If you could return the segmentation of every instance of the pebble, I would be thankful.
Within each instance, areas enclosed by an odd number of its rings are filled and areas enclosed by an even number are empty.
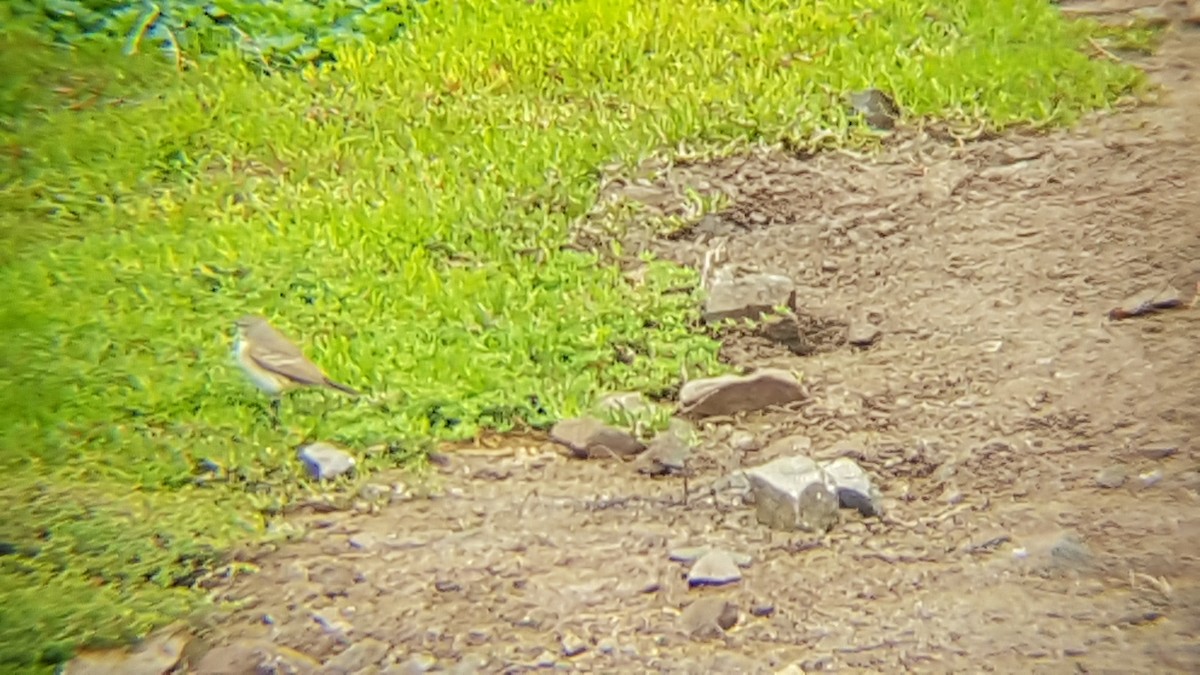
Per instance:
[[[577,656],[586,651],[588,647],[585,641],[578,636],[572,633],[566,633],[560,640],[563,655],[569,658]]]

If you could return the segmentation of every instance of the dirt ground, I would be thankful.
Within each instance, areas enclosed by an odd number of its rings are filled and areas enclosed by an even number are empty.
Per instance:
[[[218,623],[209,645],[275,644],[278,673],[341,657],[345,672],[522,672],[539,668],[587,672],[739,673],[810,672],[1200,672],[1200,307],[1111,322],[1106,314],[1130,295],[1173,287],[1190,302],[1200,270],[1200,29],[1178,31],[1146,65],[1167,90],[1164,105],[1093,121],[1080,131],[955,143],[906,132],[880,157],[869,160],[841,152],[803,159],[774,153],[668,169],[637,191],[669,201],[682,185],[729,193],[730,207],[677,240],[653,242],[658,253],[694,266],[719,249],[723,261],[793,277],[803,311],[847,323],[868,314],[882,333],[869,349],[839,344],[804,358],[754,336],[730,341],[725,356],[741,367],[779,366],[801,372],[810,397],[801,407],[706,424],[686,504],[682,479],[644,477],[619,460],[571,460],[540,446],[453,453],[439,478],[445,496],[399,502],[375,514],[331,513],[295,517],[310,532],[303,540],[253,557],[260,573],[220,582],[218,596],[244,606]],[[734,469],[768,460],[748,445],[760,446],[793,433],[809,437],[815,457],[854,453],[887,497],[888,514],[868,520],[849,512],[827,537],[770,533],[755,522],[754,510],[714,498],[705,488]],[[669,549],[710,545],[753,556],[740,583],[691,591]],[[700,641],[681,633],[681,609],[695,597],[725,597],[739,607],[739,622],[722,637]],[[256,672],[246,660],[231,672]]]

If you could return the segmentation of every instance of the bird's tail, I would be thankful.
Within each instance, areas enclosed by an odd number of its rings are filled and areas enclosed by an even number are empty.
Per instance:
[[[342,384],[326,378],[325,385],[328,387],[342,392],[355,397],[361,396],[360,392],[344,384]]]

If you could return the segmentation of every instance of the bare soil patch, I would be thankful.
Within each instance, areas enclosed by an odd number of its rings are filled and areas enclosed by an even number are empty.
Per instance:
[[[730,207],[672,240],[646,242],[660,254],[700,268],[718,252],[724,262],[790,276],[801,288],[796,301],[823,329],[871,315],[881,337],[867,349],[832,340],[805,357],[758,336],[730,338],[726,356],[738,366],[791,368],[802,373],[810,398],[802,408],[709,423],[686,501],[682,479],[643,477],[621,462],[568,460],[545,446],[452,454],[440,477],[444,496],[400,502],[374,514],[311,514],[295,521],[311,529],[302,541],[253,556],[260,572],[220,582],[220,597],[245,603],[206,638],[211,647],[259,639],[300,671],[370,644],[388,666],[347,665],[345,672],[417,672],[418,666],[470,672],[519,672],[539,668],[608,672],[771,673],[786,668],[863,672],[1198,672],[1200,662],[1200,307],[1111,322],[1106,315],[1128,296],[1173,285],[1189,301],[1200,274],[1200,41],[1187,32],[1173,37],[1151,65],[1169,93],[1163,106],[1097,120],[1079,131],[955,143],[910,135],[872,159],[839,152],[804,158],[773,152],[702,165],[666,168],[654,180],[609,186],[667,206],[685,188],[726,191]],[[751,433],[759,447],[792,433],[810,437],[817,458],[851,452],[869,472],[888,499],[888,515],[867,520],[851,513],[825,538],[767,532],[752,511],[704,490],[731,470],[770,459],[730,438]],[[719,589],[691,590],[667,551],[684,546],[722,547],[754,558],[742,581]],[[720,638],[700,641],[682,634],[680,613],[687,604],[708,594],[726,598],[739,608],[739,622]]]

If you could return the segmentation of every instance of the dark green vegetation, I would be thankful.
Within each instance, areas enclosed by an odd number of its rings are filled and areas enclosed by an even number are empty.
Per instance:
[[[0,369],[0,505],[0,671],[11,672],[61,660],[77,645],[122,641],[197,604],[187,586],[232,543],[264,537],[265,518],[309,490],[294,463],[292,447],[305,438],[329,438],[370,453],[367,469],[412,459],[425,439],[468,437],[483,428],[504,430],[575,414],[606,389],[672,390],[682,369],[693,375],[717,370],[714,343],[695,333],[696,296],[662,291],[692,285],[692,273],[658,264],[640,287],[581,253],[562,250],[571,223],[594,203],[596,167],[614,161],[631,164],[655,149],[680,144],[713,149],[761,139],[803,143],[822,129],[827,143],[863,143],[869,138],[845,117],[843,94],[870,85],[890,90],[909,114],[994,126],[1061,124],[1141,91],[1140,75],[1112,62],[1089,59],[1088,26],[1062,23],[1049,4],[1037,0],[754,2],[458,2],[424,4],[401,38],[383,44],[399,24],[361,40],[325,42],[332,58],[318,67],[265,71],[240,47],[218,52],[212,26],[191,29],[178,18],[142,35],[161,40],[167,26],[185,48],[179,63],[155,49],[124,57],[133,11],[100,25],[24,13],[21,23],[77,45],[74,53],[49,48],[13,29],[0,42],[0,231],[3,235]],[[300,393],[285,403],[283,432],[265,426],[264,401],[229,364],[231,321],[246,311],[262,312],[299,339],[330,375],[371,393],[358,403],[323,392]],[[303,33],[342,4],[290,2],[288,20],[254,38]]]

